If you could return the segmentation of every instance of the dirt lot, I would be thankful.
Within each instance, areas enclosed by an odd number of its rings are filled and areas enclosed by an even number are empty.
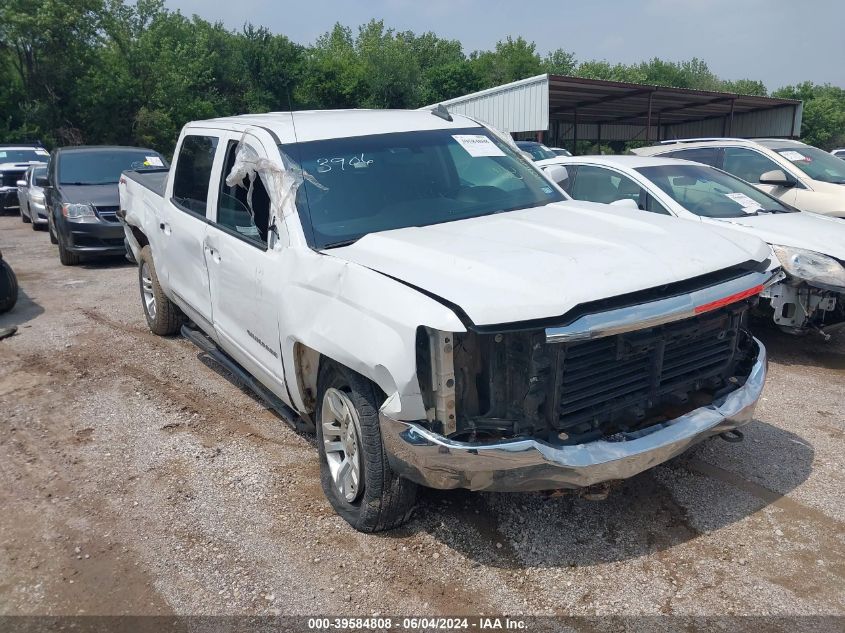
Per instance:
[[[617,486],[605,502],[527,495],[424,492],[413,522],[399,531],[370,537],[354,532],[333,513],[320,490],[314,438],[295,433],[257,400],[200,359],[198,350],[182,338],[161,339],[149,333],[142,316],[135,268],[119,260],[63,268],[46,235],[6,215],[0,218],[0,247],[17,272],[23,292],[17,309],[0,317],[0,326],[18,324],[18,334],[0,344],[0,613],[13,614],[376,614],[833,614],[845,612],[845,332],[827,344],[817,339],[794,340],[769,329],[760,332],[771,353],[770,380],[744,443],[707,442],[678,459]]]

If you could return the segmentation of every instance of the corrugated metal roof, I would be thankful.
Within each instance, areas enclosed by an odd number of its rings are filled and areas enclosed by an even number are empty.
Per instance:
[[[555,75],[540,75],[442,102],[450,111],[478,118],[504,131],[517,133],[552,129],[555,138],[569,138],[577,122],[578,139],[625,140],[667,138],[697,134],[747,136],[799,136],[803,106],[801,101],[738,94],[588,79]]]
[[[544,74],[441,102],[451,112],[479,119],[503,131],[510,132],[522,132],[549,129],[549,76]],[[439,104],[433,104],[420,109],[429,109]]]

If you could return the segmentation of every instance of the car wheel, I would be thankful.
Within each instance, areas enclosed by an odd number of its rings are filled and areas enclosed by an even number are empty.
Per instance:
[[[31,218],[25,215],[24,212],[22,205],[19,210],[20,214],[21,220],[24,223],[29,223],[31,222]]]
[[[319,398],[316,414],[318,447],[320,458],[321,484],[324,492],[335,511],[354,528],[362,532],[374,532],[392,529],[407,521],[413,510],[417,488],[416,484],[400,477],[391,469],[382,443],[378,414],[380,392],[375,384],[351,370],[328,360],[321,363],[318,379]]]
[[[59,256],[61,264],[65,266],[74,266],[80,264],[80,256],[76,253],[67,250],[62,239],[58,238]]]
[[[0,259],[0,314],[9,311],[16,303],[18,296],[18,286],[17,279],[10,265],[4,260]]]
[[[181,311],[164,293],[159,283],[154,265],[150,247],[146,246],[141,250],[138,270],[140,291],[144,313],[150,330],[157,335],[164,336],[172,335],[178,332],[185,320],[184,316]]]

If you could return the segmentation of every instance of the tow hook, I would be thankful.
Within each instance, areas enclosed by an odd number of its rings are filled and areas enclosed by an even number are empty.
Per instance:
[[[743,441],[745,435],[740,431],[736,429],[719,434],[719,437],[724,440],[731,443],[738,443]]]

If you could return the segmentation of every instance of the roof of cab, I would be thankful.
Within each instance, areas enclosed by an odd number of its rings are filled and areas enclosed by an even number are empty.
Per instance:
[[[427,111],[407,110],[357,110],[333,110],[278,112],[259,114],[249,114],[191,122],[185,127],[212,128],[240,131],[253,127],[264,128],[274,133],[282,144],[400,132],[481,127],[478,123],[458,114],[452,114],[453,121],[448,121]]]

